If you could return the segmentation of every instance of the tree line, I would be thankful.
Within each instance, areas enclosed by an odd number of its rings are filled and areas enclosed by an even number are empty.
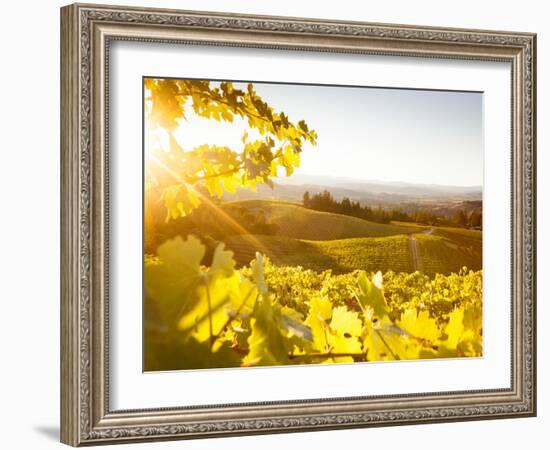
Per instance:
[[[380,206],[373,208],[369,206],[363,206],[357,201],[352,201],[347,196],[338,201],[329,191],[325,190],[316,194],[310,194],[308,190],[304,193],[302,202],[304,207],[309,209],[326,212],[336,213],[355,217],[379,223],[386,224],[392,221],[411,222],[433,226],[434,225],[443,225],[456,226],[468,228],[482,228],[482,213],[476,210],[468,211],[461,209],[450,217],[439,215],[430,210],[425,209],[421,209],[412,213],[408,213],[398,208],[385,209]]]

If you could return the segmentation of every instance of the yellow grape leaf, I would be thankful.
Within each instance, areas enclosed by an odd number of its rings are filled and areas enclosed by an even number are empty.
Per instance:
[[[367,333],[363,343],[364,348],[366,352],[367,361],[376,361],[393,360],[395,359],[393,355],[385,344],[381,338],[379,334],[372,329]]]
[[[316,317],[317,317],[323,320],[329,320],[332,316],[333,310],[332,303],[328,297],[324,296],[314,296],[310,301],[310,316],[313,312]]]
[[[300,156],[298,152],[296,152],[292,146],[286,146],[283,151],[280,160],[286,171],[286,176],[292,175],[294,168],[300,166]]]
[[[196,238],[190,235],[185,241],[180,237],[167,241],[158,247],[158,257],[154,263],[145,261],[144,270],[144,284],[146,296],[152,302],[165,323],[172,323],[178,320],[182,310],[193,307],[197,300],[196,291],[193,287],[197,282],[201,274],[200,264],[205,254],[205,246]]]
[[[361,335],[363,324],[359,318],[357,312],[351,312],[344,306],[335,307],[332,313],[332,318],[330,323],[330,327],[332,331],[343,336],[348,335],[357,337]]]
[[[464,309],[455,309],[450,315],[449,321],[445,329],[445,333],[447,337],[446,345],[451,348],[456,348],[462,337],[464,333],[464,327],[463,323],[464,317]]]
[[[362,351],[361,343],[359,341],[356,337],[347,337],[343,335],[336,333],[338,334],[331,334],[329,337],[330,352],[335,354],[340,353],[355,353],[360,354]],[[354,360],[352,356],[334,356],[327,360],[323,362],[335,362],[339,363],[346,362],[353,362]]]
[[[419,351],[418,359],[423,359],[444,358],[451,358],[459,356],[457,350],[450,348],[445,345],[439,345],[435,347],[424,347]]]
[[[311,330],[314,350],[321,352],[326,352],[329,348],[329,343],[328,339],[329,329],[327,321],[332,317],[332,303],[326,296],[315,296],[310,300],[309,307],[309,311],[305,323]]]
[[[477,357],[482,356],[482,336],[473,332],[472,330],[465,330],[463,335],[461,339],[456,348],[458,356],[467,357]]]
[[[258,289],[250,280],[238,273],[238,277],[225,278],[224,282],[229,294],[229,298],[230,302],[225,306],[226,312],[230,317],[238,317],[243,318],[248,317],[251,313],[258,294]]]
[[[214,196],[214,195],[220,199],[222,198],[223,194],[223,187],[221,181],[219,177],[210,177],[203,181],[203,185],[207,188],[210,194]]]
[[[430,318],[428,310],[417,313],[416,307],[409,308],[402,314],[401,319],[398,324],[401,328],[417,338],[433,341],[437,340],[441,334],[435,320]]]
[[[406,360],[413,360],[419,358],[419,353],[423,347],[422,343],[415,339],[405,335],[391,331],[378,330],[377,334],[383,338],[388,349],[392,349],[390,353],[393,359]]]
[[[219,243],[216,248],[213,257],[212,264],[208,272],[210,276],[229,276],[233,273],[235,266],[235,262],[233,258],[233,252],[229,250],[225,250],[225,243]]]
[[[245,317],[251,314],[258,292],[254,284],[235,270],[231,252],[223,250],[223,245],[219,245],[216,250],[212,267],[202,278],[202,284],[198,287],[197,292],[199,299],[192,309],[184,311],[178,325],[180,330],[193,336],[200,342],[206,341],[211,335],[215,337],[220,335],[233,319]]]
[[[379,361],[401,359],[394,349],[388,344],[389,336],[385,336],[381,331],[381,328],[385,326],[390,326],[394,324],[386,317],[381,320],[377,320],[375,324],[372,321],[372,309],[369,309],[370,314],[366,317],[365,326],[363,337],[363,344],[365,352],[366,352],[368,361]]]
[[[231,251],[224,250],[224,244],[219,244],[215,250],[212,265],[206,273],[202,273],[196,289],[197,301],[191,306],[182,309],[178,324],[178,328],[185,334],[193,335],[198,342],[203,342],[217,336],[228,322],[229,312],[243,309],[241,287],[243,283],[240,276],[234,269],[235,262]],[[244,286],[245,290],[250,291],[250,286]],[[238,305],[233,309],[233,303]]]
[[[267,285],[265,281],[264,268],[263,256],[260,252],[256,252],[256,258],[251,265],[253,276],[254,281],[259,291],[262,295],[266,294],[268,290]]]
[[[194,336],[198,342],[203,342],[212,338],[222,330],[223,326],[227,323],[228,317],[225,306],[230,297],[227,286],[231,279],[217,277],[211,278],[204,274],[202,280],[197,289],[198,300],[193,307],[184,311],[179,321],[178,328],[185,334]],[[232,277],[234,281],[240,280],[237,273]]]
[[[361,342],[356,338],[362,334],[362,329],[363,325],[356,312],[351,312],[344,306],[340,306],[333,309],[332,316],[328,333],[328,343],[331,353],[362,353]],[[335,362],[353,362],[353,356],[340,356],[330,358]]]
[[[367,322],[364,335],[364,345],[367,352],[367,360],[371,361],[390,360],[410,360],[419,358],[419,353],[423,347],[422,342],[420,342],[409,333],[396,325],[387,318],[387,317],[373,324]]]
[[[251,333],[248,339],[249,352],[243,360],[243,365],[287,365],[290,361],[288,354],[292,349],[292,342],[284,335],[286,332],[281,322],[281,318],[280,309],[273,305],[268,297],[263,297],[258,303],[254,312],[254,316],[250,319]]]
[[[205,253],[205,246],[201,243],[199,239],[194,236],[190,235],[185,241],[179,236],[173,239],[168,240],[158,247],[157,254],[160,260],[164,263],[166,272],[176,277],[190,277],[197,276],[200,272],[200,265]]]
[[[471,305],[466,307],[464,311],[464,321],[463,321],[465,329],[470,330],[475,334],[480,335],[482,331],[482,315],[481,306],[477,305]]]
[[[223,185],[223,189],[228,192],[233,193],[235,193],[240,185],[241,185],[241,180],[240,176],[236,176],[236,174],[232,174],[234,175],[220,176]]]
[[[175,219],[179,217],[184,217],[201,204],[200,200],[196,193],[181,184],[176,184],[165,187],[162,194],[165,206],[167,210],[167,220],[171,219]]]

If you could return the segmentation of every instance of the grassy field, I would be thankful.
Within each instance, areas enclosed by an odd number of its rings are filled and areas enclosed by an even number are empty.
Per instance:
[[[253,200],[227,203],[224,208],[241,207],[256,211],[263,211],[268,221],[278,226],[278,235],[297,239],[314,240],[320,241],[364,237],[380,237],[400,235],[422,230],[416,227],[376,223],[353,217],[339,214],[316,211],[308,209],[296,204],[279,201]]]

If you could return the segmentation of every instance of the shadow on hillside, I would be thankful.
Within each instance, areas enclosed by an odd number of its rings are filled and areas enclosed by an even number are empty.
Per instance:
[[[247,266],[255,257],[257,251],[267,256],[275,265],[295,266],[299,266],[319,272],[331,269],[335,273],[344,273],[349,272],[349,269],[342,266],[332,257],[323,252],[319,247],[311,243],[286,237],[276,236],[246,235],[229,236],[225,241],[226,247],[234,252],[234,257],[238,266]]]

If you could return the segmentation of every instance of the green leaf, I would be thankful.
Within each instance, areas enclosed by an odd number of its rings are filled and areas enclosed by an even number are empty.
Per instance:
[[[180,237],[164,242],[158,249],[158,259],[146,261],[144,267],[144,285],[147,300],[154,304],[154,308],[165,323],[178,322],[180,312],[187,308],[191,308],[196,303],[197,299],[195,286],[201,275],[200,265],[205,253],[205,248],[196,237],[190,236],[185,241]]]
[[[358,300],[363,310],[371,307],[374,312],[374,316],[381,319],[388,315],[388,308],[382,289],[381,278],[381,274],[379,273],[374,276],[371,282],[365,272],[361,272],[358,279],[358,284],[359,290],[356,294]]]
[[[178,323],[179,328],[185,335],[194,336],[197,341],[202,342],[208,341],[213,342],[213,338],[221,331],[228,318],[225,306],[228,302],[230,297],[226,287],[229,280],[225,278],[210,278],[205,273],[202,278],[202,282],[197,288],[198,301],[194,303],[193,307],[185,309]],[[238,278],[237,273],[233,277]]]
[[[225,250],[225,243],[220,243],[216,248],[214,254],[212,264],[208,272],[210,276],[224,276],[228,277],[234,272],[235,264],[233,257],[233,252],[229,250]]]
[[[260,252],[256,252],[256,257],[254,261],[253,261],[251,265],[253,276],[254,281],[259,292],[263,295],[268,292],[268,288],[265,280],[264,267],[263,256]]]
[[[248,339],[249,353],[243,360],[243,365],[286,365],[291,362],[288,355],[292,348],[292,343],[286,336],[286,331],[282,323],[280,309],[272,305],[268,297],[263,297],[257,304],[254,314],[250,321],[251,329],[251,333]]]

